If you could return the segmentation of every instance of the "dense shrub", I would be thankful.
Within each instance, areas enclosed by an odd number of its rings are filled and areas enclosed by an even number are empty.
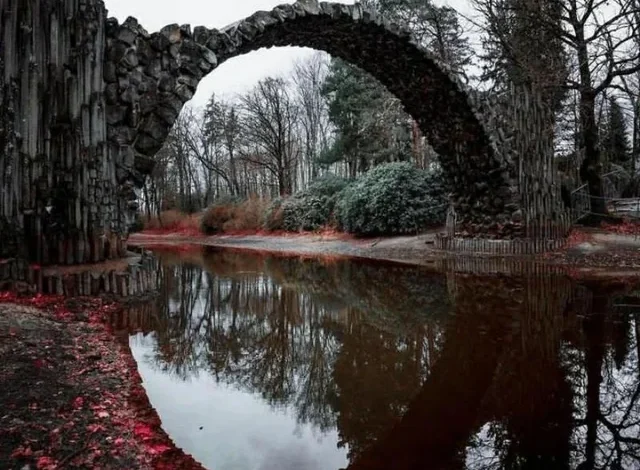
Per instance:
[[[252,196],[239,204],[232,205],[232,210],[231,217],[228,221],[224,223],[222,228],[224,232],[243,231],[257,231],[262,228],[263,216],[267,209],[269,204],[267,200]]]
[[[442,224],[446,213],[446,198],[440,172],[428,173],[405,162],[379,165],[363,175],[341,192],[336,208],[336,215],[340,228],[347,232],[359,235],[386,235],[415,233],[425,228]]]
[[[283,201],[282,206],[283,228],[288,231],[315,230],[332,223],[334,210],[338,194],[347,186],[347,181],[334,175],[327,175],[315,181],[306,189]]]
[[[201,231],[207,235],[213,235],[223,232],[225,224],[233,218],[235,210],[238,204],[236,200],[229,199],[225,199],[217,200],[205,210],[201,220]]]
[[[239,198],[227,196],[216,200],[213,204],[206,209],[202,217],[200,227],[202,232],[208,235],[212,235],[224,232],[253,231],[259,231],[262,227],[264,214],[268,209],[269,201],[253,196],[243,200]]]
[[[284,230],[284,212],[282,206],[285,200],[281,198],[276,198],[270,203],[265,212],[263,219],[263,226],[264,230],[269,231],[277,231]]]

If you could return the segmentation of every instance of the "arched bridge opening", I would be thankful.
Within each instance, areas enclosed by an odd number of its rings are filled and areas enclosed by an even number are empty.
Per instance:
[[[41,2],[17,0],[0,0],[0,136],[0,232],[0,259],[21,257],[40,264],[80,264],[125,256],[128,227],[137,209],[135,186],[141,186],[154,167],[154,155],[161,148],[185,103],[191,99],[200,81],[223,62],[261,48],[279,46],[303,46],[327,52],[369,72],[398,97],[437,153],[451,194],[454,250],[471,239],[530,237],[529,227],[556,213],[549,161],[528,157],[549,144],[534,138],[529,147],[510,148],[511,137],[495,131],[496,110],[487,114],[487,106],[466,88],[407,32],[359,4],[351,5],[304,0],[260,12],[223,29],[170,25],[150,35],[133,17],[120,24],[116,19],[108,19],[103,0]],[[540,117],[535,113],[519,113],[513,121],[524,127]]]
[[[131,17],[120,26],[114,18],[108,21],[105,73],[108,122],[112,143],[138,162],[146,162],[160,149],[183,105],[193,96],[200,81],[223,62],[261,48],[281,46],[301,46],[323,51],[340,58],[370,73],[392,92],[416,121],[431,145],[439,155],[457,215],[459,229],[474,234],[499,228],[504,233],[513,234],[518,232],[520,208],[517,191],[513,191],[513,167],[497,151],[471,99],[460,82],[429,53],[414,42],[410,34],[359,4],[352,5],[309,1],[300,1],[294,4],[281,5],[269,12],[262,11],[221,30],[174,25],[170,25],[150,35]],[[121,178],[129,177],[122,171]]]

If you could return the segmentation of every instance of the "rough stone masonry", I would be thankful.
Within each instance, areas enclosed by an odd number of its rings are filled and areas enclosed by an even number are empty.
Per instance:
[[[441,64],[415,42],[409,33],[360,5],[305,1],[280,6],[267,13],[262,11],[221,30],[172,24],[150,35],[133,17],[120,24],[115,18],[108,19],[102,0],[0,0],[0,179],[3,185],[0,194],[0,258],[22,253],[38,263],[80,263],[120,256],[126,248],[127,226],[136,207],[134,190],[153,169],[155,153],[160,149],[184,104],[191,99],[200,81],[224,61],[263,47],[295,45],[323,50],[371,73],[402,101],[438,154],[450,188],[460,233],[466,236],[488,235],[509,238],[522,235],[522,215],[515,160],[508,152],[498,152],[499,141],[486,129],[478,100]]]

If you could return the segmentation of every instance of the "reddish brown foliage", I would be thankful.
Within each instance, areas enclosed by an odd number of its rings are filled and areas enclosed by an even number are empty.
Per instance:
[[[164,234],[175,233],[187,236],[201,236],[200,225],[200,217],[197,215],[190,215],[174,210],[161,212],[160,217],[153,216],[149,219],[145,218],[143,220],[145,233]]]
[[[611,224],[603,223],[602,228],[607,232],[628,235],[640,235],[640,222],[633,220],[626,220],[620,224]]]
[[[201,229],[205,234],[210,235],[221,233],[224,229],[224,225],[233,218],[235,207],[230,205],[217,205],[209,208],[203,213],[201,224]]]
[[[228,233],[242,231],[252,231],[256,232],[262,230],[264,214],[266,213],[269,204],[268,200],[255,197],[251,197],[240,204],[240,205],[230,208],[231,218],[224,223],[222,227],[223,232]]]

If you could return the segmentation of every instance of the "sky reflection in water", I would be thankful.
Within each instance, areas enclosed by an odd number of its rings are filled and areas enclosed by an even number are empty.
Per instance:
[[[332,263],[255,256],[214,250],[201,254],[161,254],[162,292],[159,300],[131,308],[114,322],[122,334],[133,333],[129,341],[151,400],[173,440],[208,468],[218,470],[431,468],[464,469],[539,468],[640,468],[640,373],[638,369],[638,290],[632,286],[573,283],[561,276],[544,275],[525,279],[431,273],[422,268],[340,261]]]

